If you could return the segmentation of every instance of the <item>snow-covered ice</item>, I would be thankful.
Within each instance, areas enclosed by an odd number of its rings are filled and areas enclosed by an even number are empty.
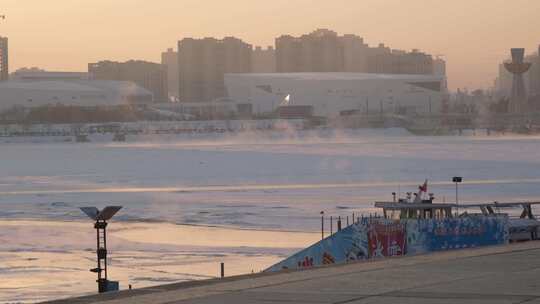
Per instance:
[[[220,262],[215,253],[230,255],[253,264],[270,263],[306,244],[298,240],[281,247],[266,240],[263,247],[256,242],[265,230],[280,233],[307,233],[314,236],[320,227],[319,211],[332,216],[375,213],[372,207],[374,200],[391,199],[391,193],[412,191],[427,178],[438,201],[455,201],[455,191],[451,176],[464,176],[464,182],[460,187],[460,202],[540,200],[540,136],[485,136],[415,137],[400,129],[386,130],[333,131],[328,130],[287,133],[245,133],[238,135],[163,136],[131,138],[125,143],[96,142],[86,143],[61,142],[53,143],[0,143],[0,219],[4,219],[0,236],[0,275],[23,280],[31,275],[13,269],[34,269],[45,271],[46,267],[32,259],[36,257],[48,261],[58,254],[52,249],[59,244],[70,256],[65,267],[76,269],[68,276],[87,272],[88,265],[80,265],[93,259],[93,253],[84,250],[92,247],[94,241],[82,242],[76,235],[92,228],[78,208],[82,206],[119,204],[125,206],[113,221],[125,228],[144,224],[147,229],[156,228],[155,235],[168,235],[167,225],[177,224],[190,225],[204,229],[208,226],[215,226],[215,239],[219,240],[220,231],[250,230],[249,244],[243,244],[238,247],[213,245],[211,240],[201,246],[160,238],[162,242],[152,242],[153,238],[142,238],[135,243],[132,235],[124,231],[115,231],[124,244],[112,258],[128,268],[147,265],[148,261],[138,256],[144,251],[152,252],[148,257],[158,257],[162,249],[173,256],[177,254],[202,256],[199,268],[174,270],[176,274],[150,272],[149,268],[159,269],[155,262],[138,276],[148,285],[153,276],[159,281],[178,280],[215,275],[213,267]],[[78,227],[62,232],[41,228],[40,221]],[[31,299],[33,282],[15,287],[21,299]],[[9,300],[6,294],[14,289],[0,280],[0,300]],[[32,237],[26,242],[10,233],[15,229],[26,236],[39,235],[39,240]],[[91,291],[96,287],[89,283],[88,289],[74,290],[72,294]],[[118,270],[124,280],[133,280],[133,275]],[[173,258],[165,264],[178,266],[180,259]],[[251,262],[253,252],[257,252],[258,262]],[[250,267],[241,266],[243,272]],[[52,292],[50,298],[60,294]],[[114,265],[111,269],[114,278]]]

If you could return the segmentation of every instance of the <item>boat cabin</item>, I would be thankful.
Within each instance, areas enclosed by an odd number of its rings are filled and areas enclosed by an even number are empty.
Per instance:
[[[540,231],[540,222],[533,213],[533,205],[540,205],[540,202],[485,203],[479,204],[465,204],[461,205],[455,204],[434,204],[432,200],[422,200],[420,203],[403,200],[396,202],[376,202],[375,207],[383,209],[384,218],[397,220],[404,219],[440,219],[456,217],[483,216],[507,216],[509,220],[509,225],[510,241],[522,241],[539,239]]]
[[[453,217],[452,208],[456,206],[453,204],[433,204],[431,200],[425,200],[420,203],[412,203],[400,201],[401,202],[376,202],[375,207],[383,209],[384,218],[395,219],[418,219],[449,218]]]

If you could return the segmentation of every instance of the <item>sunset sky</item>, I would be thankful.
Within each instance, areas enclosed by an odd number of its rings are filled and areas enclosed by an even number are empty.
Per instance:
[[[0,14],[8,15],[5,21],[0,21],[0,35],[9,36],[11,69],[35,66],[51,70],[85,71],[88,63],[105,59],[118,60],[138,59],[160,61],[160,52],[176,45],[176,41],[185,37],[236,36],[254,45],[273,45],[274,38],[282,34],[298,35],[310,32],[317,28],[330,28],[342,34],[357,34],[373,47],[381,42],[393,48],[410,50],[417,48],[435,55],[444,55],[447,61],[450,88],[483,88],[491,86],[496,75],[498,62],[507,57],[509,47],[525,47],[528,53],[536,52],[540,41],[540,0],[530,0],[353,0],[158,0],[0,0]]]

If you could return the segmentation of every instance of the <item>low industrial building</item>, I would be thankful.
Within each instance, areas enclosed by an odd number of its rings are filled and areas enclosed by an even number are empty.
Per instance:
[[[56,106],[60,105],[65,106],[86,107],[109,106],[118,106],[148,104],[153,103],[153,97],[151,92],[130,82],[118,81],[74,80],[13,80],[0,82],[0,111],[7,110],[13,108],[30,108],[48,106]]]
[[[363,113],[368,114],[385,113],[392,113],[405,115],[424,114],[439,114],[443,109],[443,102],[448,97],[445,76],[431,75],[402,75],[355,73],[267,73],[265,74],[225,74],[225,83],[229,98],[240,104],[251,104],[254,113],[258,114],[274,112],[281,106],[285,105],[304,106],[313,106],[313,115],[327,117],[335,117],[349,113]]]

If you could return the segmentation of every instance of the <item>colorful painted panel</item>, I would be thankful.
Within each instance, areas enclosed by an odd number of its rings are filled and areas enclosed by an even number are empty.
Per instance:
[[[455,219],[429,220],[409,220],[406,225],[407,235],[407,253],[411,255],[437,251],[470,248],[484,246],[504,244],[508,242],[509,233],[508,230],[508,218],[504,216],[496,217],[473,216]]]
[[[285,269],[303,269],[318,266],[339,263],[343,263],[347,261],[352,261],[368,259],[368,226],[365,224],[354,224],[308,248],[301,251],[287,259],[269,268],[265,271],[277,271]]]
[[[370,225],[368,241],[369,243],[369,258],[376,258],[405,255],[406,251],[406,232],[405,225],[399,222],[393,223],[382,223],[374,223]]]

